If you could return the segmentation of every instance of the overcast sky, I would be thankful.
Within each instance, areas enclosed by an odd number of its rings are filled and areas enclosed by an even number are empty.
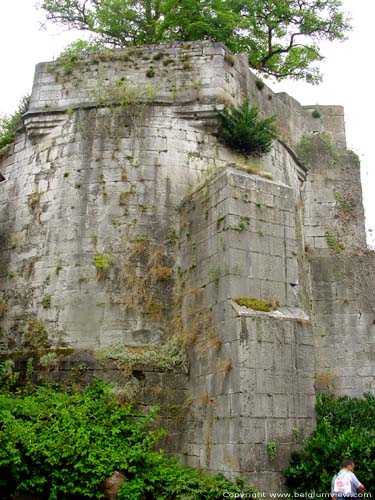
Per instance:
[[[336,104],[345,106],[346,127],[348,146],[360,156],[362,164],[361,172],[366,216],[366,223],[372,245],[375,237],[375,148],[372,144],[373,139],[373,125],[375,118],[375,100],[373,96],[373,64],[371,48],[373,37],[375,6],[375,0],[344,0],[344,9],[351,14],[354,29],[350,35],[349,40],[343,43],[325,44],[323,50],[326,60],[322,65],[324,80],[319,87],[290,81],[285,81],[273,87],[276,91],[286,91],[302,104]],[[67,44],[79,37],[79,33],[69,32],[50,26],[46,29],[40,29],[44,18],[42,11],[36,9],[37,1],[31,0],[1,0],[0,35],[1,76],[0,81],[0,114],[11,113],[15,110],[22,96],[31,92],[35,64],[39,62],[53,60]]]

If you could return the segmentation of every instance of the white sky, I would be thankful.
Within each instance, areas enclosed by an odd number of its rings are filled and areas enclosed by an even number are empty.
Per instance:
[[[373,74],[372,53],[375,6],[375,0],[344,0],[344,10],[351,13],[353,29],[347,42],[325,44],[323,52],[327,59],[321,66],[324,77],[323,83],[317,87],[300,82],[285,81],[272,87],[277,91],[286,91],[302,104],[324,104],[341,105],[345,107],[347,141],[349,147],[359,154],[362,164],[361,172],[367,227],[371,244],[375,244],[375,197],[372,191],[375,186],[375,148],[372,144],[373,136],[372,129],[375,118],[375,100],[373,96]],[[82,34],[75,32],[68,32],[53,26],[43,30],[40,26],[44,19],[43,11],[36,9],[37,0],[0,0],[1,7],[0,28],[0,56],[1,66],[0,89],[0,114],[11,113],[15,110],[22,96],[31,92],[35,65],[40,62],[54,59],[68,43],[78,38]]]

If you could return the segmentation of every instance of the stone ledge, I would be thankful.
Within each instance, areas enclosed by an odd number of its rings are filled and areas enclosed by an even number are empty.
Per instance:
[[[259,311],[253,310],[244,306],[240,306],[232,300],[229,301],[235,312],[237,317],[245,317],[264,316],[276,319],[282,320],[302,322],[306,324],[310,322],[310,317],[306,313],[306,312],[299,308],[283,307],[277,310],[268,312]]]

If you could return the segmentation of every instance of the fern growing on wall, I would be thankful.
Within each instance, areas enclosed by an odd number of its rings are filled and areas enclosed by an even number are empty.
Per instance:
[[[219,141],[234,150],[247,156],[260,156],[270,151],[272,146],[272,142],[277,136],[275,122],[275,116],[268,117],[264,119],[258,119],[258,108],[249,106],[249,102],[246,98],[242,105],[236,108],[231,109],[225,108],[217,113],[220,122],[218,132],[218,137]]]

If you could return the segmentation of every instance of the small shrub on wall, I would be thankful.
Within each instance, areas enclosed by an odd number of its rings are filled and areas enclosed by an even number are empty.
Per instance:
[[[71,74],[73,71],[75,66],[78,62],[80,58],[84,58],[86,56],[91,55],[96,51],[100,49],[100,45],[83,40],[77,40],[67,46],[59,56],[58,60],[62,65],[64,74]]]
[[[346,397],[338,398],[322,395],[317,398],[317,429],[307,441],[305,446],[301,451],[292,454],[290,466],[284,471],[290,491],[297,493],[304,492],[329,493],[332,477],[341,469],[341,463],[344,458],[351,458],[356,466],[355,473],[360,481],[365,485],[367,493],[374,493],[373,475],[375,467],[375,399],[373,395],[367,394],[363,399],[359,399]]]
[[[33,387],[29,383],[24,391],[12,392],[10,387],[15,380],[10,365],[4,365],[0,370],[0,418],[0,497],[11,499],[15,490],[50,500],[87,499],[103,498],[103,484],[106,479],[121,475],[123,482],[119,485],[118,500],[170,500],[180,498],[188,500],[220,500],[224,491],[235,493],[248,492],[249,496],[255,491],[240,483],[234,484],[220,475],[213,476],[187,467],[180,466],[175,459],[166,457],[156,444],[164,432],[155,428],[156,409],[146,415],[138,412],[129,404],[120,404],[106,384],[97,382],[84,390],[72,389],[67,392],[50,386]]]
[[[0,150],[7,145],[12,143],[15,139],[16,133],[18,129],[22,127],[22,115],[28,110],[30,97],[28,96],[24,96],[21,101],[16,112],[10,116],[0,116]]]
[[[227,108],[217,112],[220,124],[219,123],[218,137],[221,142],[232,149],[247,156],[260,156],[270,151],[272,146],[272,141],[277,137],[274,116],[263,119],[258,119],[258,109],[255,107],[250,107],[247,99],[240,107],[230,110]]]

